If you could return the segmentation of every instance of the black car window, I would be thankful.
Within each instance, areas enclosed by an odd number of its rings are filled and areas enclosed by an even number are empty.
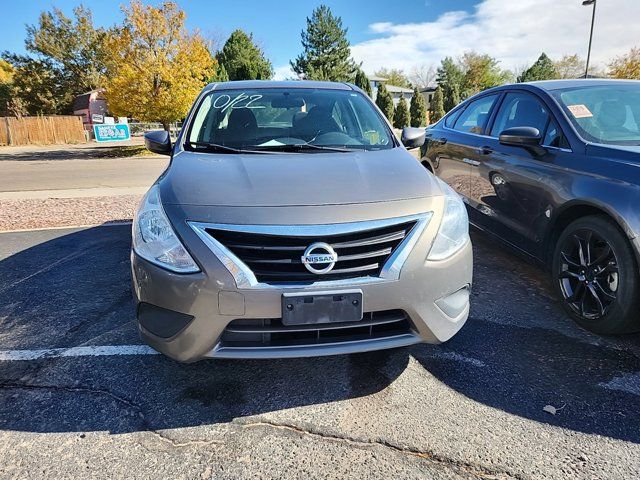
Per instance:
[[[542,143],[543,146],[553,147],[560,148],[569,148],[568,143],[556,121],[552,118],[549,123],[547,127],[546,133]]]
[[[509,92],[505,97],[496,116],[491,132],[491,136],[498,137],[505,129],[516,127],[532,127],[538,129],[540,134],[544,134],[549,115],[546,109],[536,97],[530,94],[523,92]]]
[[[458,109],[447,116],[444,123],[447,128],[453,128],[453,126],[456,120],[462,111],[464,109]]]
[[[491,108],[498,96],[497,94],[491,94],[473,101],[467,105],[467,106],[457,119],[453,128],[458,131],[480,134],[484,133],[484,128],[488,120]]]

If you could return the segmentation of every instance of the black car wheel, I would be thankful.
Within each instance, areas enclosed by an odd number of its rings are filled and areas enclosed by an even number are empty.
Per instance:
[[[554,283],[566,311],[583,328],[599,334],[612,334],[625,333],[638,330],[640,314],[640,282],[638,278],[638,269],[632,248],[628,240],[615,224],[603,216],[589,216],[574,221],[562,232],[556,244],[553,260],[552,271]]]

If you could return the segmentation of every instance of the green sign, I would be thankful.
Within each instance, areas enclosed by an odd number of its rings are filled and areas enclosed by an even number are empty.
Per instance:
[[[103,124],[93,126],[95,138],[97,142],[114,141],[122,141],[130,139],[130,132],[128,124]]]

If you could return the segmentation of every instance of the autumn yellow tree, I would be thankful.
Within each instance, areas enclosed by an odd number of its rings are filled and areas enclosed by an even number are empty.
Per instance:
[[[197,32],[189,33],[185,27],[185,14],[174,2],[166,2],[155,8],[134,0],[128,7],[123,7],[125,19],[122,27],[109,31],[107,43],[108,58],[106,77],[104,82],[109,109],[114,115],[131,117],[144,121],[159,121],[167,130],[170,123],[184,117],[197,94],[216,70],[216,61],[211,55],[204,40]]]
[[[625,79],[640,79],[640,47],[636,48],[633,48],[625,55],[615,58],[609,65],[610,71],[609,73],[611,77]]]

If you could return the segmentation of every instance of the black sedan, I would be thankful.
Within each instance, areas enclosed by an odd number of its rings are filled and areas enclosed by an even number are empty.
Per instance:
[[[472,224],[494,235],[550,267],[555,288],[567,312],[584,328],[600,334],[622,333],[640,330],[640,81],[608,80],[560,80],[508,85],[487,90],[463,102],[427,130],[427,140],[421,151],[422,164],[457,190],[467,204]]]

